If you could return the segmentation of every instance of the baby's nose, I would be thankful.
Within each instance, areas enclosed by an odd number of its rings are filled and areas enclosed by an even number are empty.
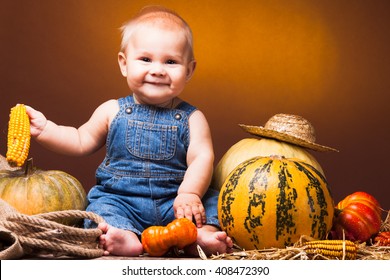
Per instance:
[[[162,76],[166,74],[166,72],[164,66],[160,63],[153,63],[152,67],[151,68],[150,73],[153,75]]]

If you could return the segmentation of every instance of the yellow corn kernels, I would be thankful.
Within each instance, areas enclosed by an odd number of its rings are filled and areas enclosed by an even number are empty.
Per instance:
[[[306,253],[310,254],[321,255],[327,258],[332,259],[346,259],[351,260],[356,259],[357,252],[357,248],[356,244],[351,241],[347,240],[318,240],[314,241],[310,241],[303,244]]]
[[[7,150],[6,156],[7,160],[11,166],[22,166],[27,158],[29,152],[31,135],[30,134],[30,123],[28,115],[27,116],[25,105],[19,104],[14,107],[11,110],[8,129]]]

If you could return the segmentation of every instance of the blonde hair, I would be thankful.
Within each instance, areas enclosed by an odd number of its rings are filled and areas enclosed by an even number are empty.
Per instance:
[[[186,38],[188,47],[190,51],[190,57],[192,61],[194,59],[193,46],[193,38],[191,29],[185,20],[175,12],[171,10],[161,6],[147,6],[140,11],[137,15],[122,25],[122,27],[120,28],[122,36],[121,47],[121,51],[124,52],[131,37],[135,30],[140,26],[157,26],[161,28],[175,28],[179,31],[183,32]]]

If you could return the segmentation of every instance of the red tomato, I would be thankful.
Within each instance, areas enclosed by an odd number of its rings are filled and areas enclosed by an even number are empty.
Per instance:
[[[381,225],[381,209],[378,201],[372,196],[364,192],[355,192],[344,199],[337,204],[335,214],[332,231],[332,237],[336,239],[343,239],[343,231],[347,240],[364,242],[370,239],[373,235],[378,233]]]

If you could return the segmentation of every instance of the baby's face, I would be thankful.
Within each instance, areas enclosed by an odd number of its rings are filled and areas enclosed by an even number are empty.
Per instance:
[[[167,103],[182,92],[186,83],[192,75],[195,65],[190,56],[190,50],[184,32],[151,26],[144,26],[136,29],[129,39],[128,45],[124,53],[119,53],[119,62],[122,73],[126,78],[129,86],[138,101],[142,103],[156,105]]]

